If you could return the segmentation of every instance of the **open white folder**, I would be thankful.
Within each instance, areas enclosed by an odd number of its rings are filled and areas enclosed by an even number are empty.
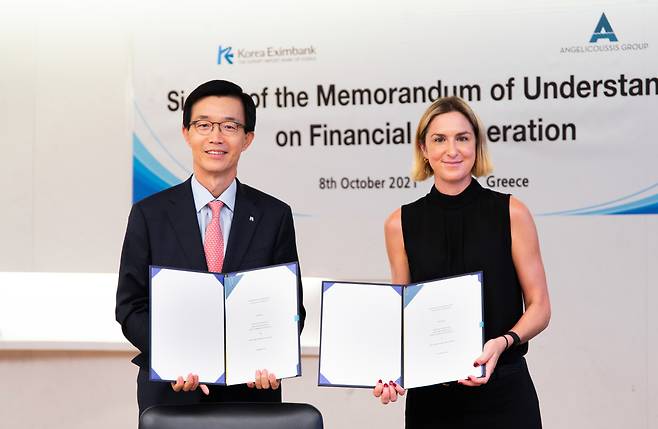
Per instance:
[[[319,386],[373,387],[380,378],[385,382],[392,380],[406,388],[419,387],[463,379],[470,375],[483,377],[484,367],[473,368],[473,363],[482,351],[483,341],[482,272],[469,274],[404,286],[387,284],[365,283],[323,282],[321,317],[320,357],[318,380]]]
[[[150,267],[150,379],[154,381],[175,381],[178,376],[186,378],[189,373],[198,374],[201,383],[233,385],[254,381],[255,370],[266,369],[275,374],[277,378],[289,378],[301,375],[297,279],[298,273],[297,262],[246,271],[224,274],[192,271],[154,266]]]

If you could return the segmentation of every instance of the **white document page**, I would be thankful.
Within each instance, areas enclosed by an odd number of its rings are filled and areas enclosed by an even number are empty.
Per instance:
[[[319,385],[328,386],[373,387],[380,378],[386,382],[390,380],[399,381],[401,374],[401,308],[402,304],[401,287],[388,285],[324,282],[323,287],[319,375]]]
[[[237,273],[226,278],[226,362],[227,384],[232,385],[254,381],[256,370],[266,369],[278,378],[287,378],[301,375],[298,333],[298,309],[297,276],[288,266],[296,267],[296,264],[291,264]],[[229,284],[237,279],[237,285],[231,290]]]
[[[464,379],[469,375],[482,376],[482,367],[474,368],[473,363],[481,353],[483,344],[482,315],[482,288],[478,273],[405,287],[404,310],[404,388],[411,388]]]
[[[198,373],[200,382],[207,383],[220,383],[224,372],[224,288],[219,279],[213,274],[161,268],[151,279],[151,300],[150,304],[151,324],[151,379],[174,380],[179,376],[186,378],[189,373]]]

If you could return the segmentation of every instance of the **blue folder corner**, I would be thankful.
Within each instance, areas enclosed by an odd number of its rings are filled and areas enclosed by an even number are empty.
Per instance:
[[[155,380],[158,381],[163,379],[158,375],[156,371],[151,368],[150,369],[150,378],[151,380]]]
[[[151,279],[155,277],[162,269],[163,268],[159,267],[151,266],[150,269],[150,275]]]
[[[322,385],[332,385],[332,384],[321,372],[319,375],[319,384]]]
[[[231,276],[226,276],[224,279],[225,292],[225,296],[227,299],[236,287],[240,281],[243,276],[243,274],[237,274],[239,275]]]
[[[296,277],[298,273],[298,267],[297,263],[291,263],[286,265],[286,266]]]
[[[419,285],[413,285],[407,286],[404,290],[403,301],[404,299],[404,307],[406,307],[414,298],[420,291],[423,287],[425,285],[421,284],[417,284]]]

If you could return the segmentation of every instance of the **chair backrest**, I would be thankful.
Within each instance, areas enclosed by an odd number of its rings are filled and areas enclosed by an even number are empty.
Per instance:
[[[207,404],[181,405],[156,405],[145,410],[139,418],[139,429],[285,429],[323,429],[322,415],[313,405],[297,403],[209,403]]]

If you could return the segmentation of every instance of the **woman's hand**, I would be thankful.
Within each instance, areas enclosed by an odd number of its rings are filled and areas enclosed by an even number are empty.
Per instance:
[[[467,379],[457,380],[460,384],[473,387],[483,385],[487,383],[497,364],[497,362],[500,356],[505,350],[508,343],[503,336],[499,336],[488,341],[484,345],[482,354],[474,361],[474,367],[478,367],[482,365],[486,365],[485,377],[480,378],[470,375]]]
[[[398,385],[394,382],[390,380],[388,383],[384,383],[380,379],[373,390],[374,397],[380,398],[381,403],[385,405],[391,402],[396,402],[399,396],[403,396],[405,393],[405,389]]]

